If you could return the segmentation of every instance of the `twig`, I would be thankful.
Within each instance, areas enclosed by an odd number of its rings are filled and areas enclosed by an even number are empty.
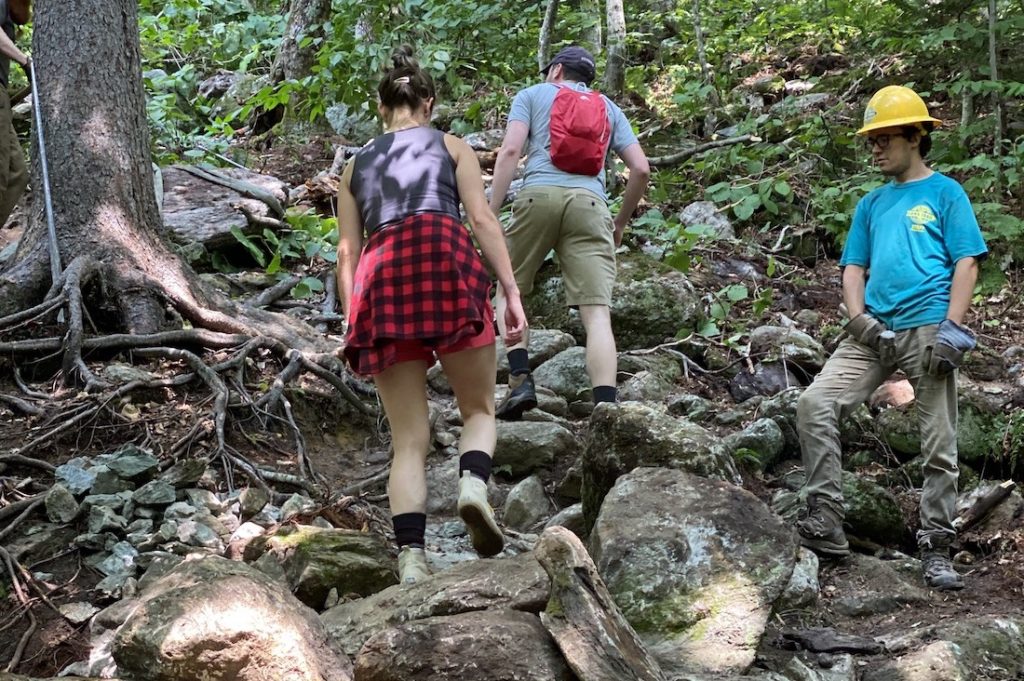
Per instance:
[[[4,403],[12,408],[30,416],[38,416],[43,414],[43,410],[20,398],[10,395],[0,393],[0,403]]]
[[[284,208],[278,199],[271,193],[251,183],[245,181],[227,177],[211,166],[190,166],[184,165],[181,169],[197,177],[233,190],[244,196],[262,201],[279,217],[283,217],[285,213]]]
[[[0,521],[20,511],[24,511],[0,531],[0,540],[4,539],[23,520],[27,517],[40,505],[44,502],[45,494],[41,493],[32,497],[20,500],[0,509]]]
[[[116,334],[84,339],[82,346],[82,350],[123,350],[174,345],[196,345],[211,349],[220,349],[241,346],[253,337],[242,334],[228,334],[200,329],[191,329],[141,335],[129,334]],[[0,343],[0,353],[35,353],[45,351],[62,351],[64,343],[63,339],[58,337]]]
[[[345,487],[338,493],[342,496],[354,496],[382,481],[386,480],[390,474],[391,467],[390,464],[385,466],[378,472],[370,476]]]
[[[11,673],[20,663],[23,654],[28,642],[34,634],[37,628],[37,622],[30,608],[27,612],[29,620],[29,626],[22,636],[17,645],[11,659],[4,670]]]
[[[318,363],[318,361],[303,353],[302,357],[304,366],[313,373],[322,378],[333,386],[354,406],[365,415],[376,418],[378,415],[378,410],[368,406],[358,397],[343,379],[335,374],[328,368]]]
[[[21,392],[31,398],[45,400],[50,400],[51,396],[45,393],[31,389],[24,381],[19,368],[15,366],[13,371],[15,382]]]
[[[680,163],[695,155],[717,148],[730,145],[747,142],[760,142],[760,138],[748,134],[735,137],[722,139],[702,144],[667,155],[658,157],[649,158],[649,163],[652,167],[672,165]]]
[[[321,316],[317,319],[316,329],[321,332],[326,331],[327,327],[326,322],[333,320],[336,316],[339,320],[342,318],[335,315],[337,300],[336,276],[334,272],[328,272],[325,281],[325,295],[321,310]]]
[[[292,288],[302,281],[302,277],[297,275],[293,275],[283,280],[264,290],[248,303],[254,307],[265,307],[275,302],[289,293]]]
[[[65,301],[64,295],[60,295],[50,300],[46,300],[39,304],[25,310],[0,318],[0,327],[8,331],[12,331],[35,319],[42,317],[63,305]]]
[[[184,361],[192,368],[196,375],[204,381],[214,394],[213,419],[214,420],[218,452],[225,447],[225,426],[229,396],[229,391],[220,376],[208,366],[196,354],[186,350],[165,347],[163,348],[150,348],[137,351],[141,356],[160,357]]]
[[[234,206],[243,213],[249,223],[255,226],[260,227],[269,228],[275,231],[285,231],[291,229],[289,225],[281,220],[271,217],[258,215],[244,205],[239,204]]]

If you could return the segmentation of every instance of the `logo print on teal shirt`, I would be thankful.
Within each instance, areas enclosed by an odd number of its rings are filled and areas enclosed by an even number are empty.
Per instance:
[[[910,230],[916,232],[926,232],[925,223],[931,222],[937,219],[935,215],[927,205],[920,204],[907,211],[906,216],[910,219],[911,223]]]

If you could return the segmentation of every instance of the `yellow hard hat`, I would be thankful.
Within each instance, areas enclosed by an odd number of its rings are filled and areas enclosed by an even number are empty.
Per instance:
[[[942,121],[930,116],[925,102],[912,89],[901,86],[887,86],[875,93],[868,102],[864,115],[864,125],[857,131],[856,135],[864,135],[871,131],[884,128],[918,123],[931,122],[938,128]]]

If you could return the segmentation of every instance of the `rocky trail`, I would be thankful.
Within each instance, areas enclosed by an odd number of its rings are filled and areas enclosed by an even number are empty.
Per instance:
[[[796,400],[840,337],[839,284],[835,260],[813,259],[733,235],[722,226],[718,236],[694,246],[694,264],[686,275],[660,262],[656,244],[637,236],[622,250],[613,313],[620,352],[619,404],[594,409],[589,399],[579,319],[564,309],[556,270],[547,270],[527,306],[534,332],[530,349],[541,404],[520,423],[499,423],[491,497],[509,540],[499,558],[478,561],[456,514],[458,413],[442,373],[429,373],[434,452],[428,458],[428,556],[435,576],[413,586],[399,586],[386,501],[388,441],[372,390],[356,381],[346,398],[313,374],[283,388],[301,440],[270,419],[231,421],[225,453],[210,457],[202,447],[171,453],[209,405],[209,393],[183,386],[135,391],[51,438],[39,438],[92,403],[90,396],[65,390],[44,401],[51,365],[43,360],[30,372],[0,374],[0,392],[34,406],[33,414],[0,400],[0,555],[6,575],[0,587],[0,664],[33,678],[210,679],[442,680],[751,679],[763,681],[896,681],[1024,678],[1023,498],[1015,489],[960,534],[956,562],[968,585],[959,593],[926,590],[912,550],[921,476],[911,389],[895,375],[844,427],[844,489],[853,556],[827,563],[799,547],[792,527],[801,475],[794,427]],[[1012,300],[979,299],[968,322],[983,333],[961,376],[961,513],[1006,480],[1020,479],[1024,429],[1020,417],[1024,348],[1016,344],[1023,324]],[[173,168],[164,172],[164,221],[185,245],[239,249],[230,232],[267,222],[260,199],[242,211],[246,195]],[[129,356],[110,353],[88,359],[95,373],[116,385],[180,372],[175,361],[131,362]],[[322,203],[336,177],[328,170],[299,185],[238,170],[231,174],[288,202]],[[277,281],[260,272],[210,272],[204,278],[236,296],[259,296]],[[731,286],[772,294],[733,299],[721,324],[734,332],[708,337],[694,333]],[[331,163],[315,144],[267,164],[283,176]],[[299,305],[285,297],[265,298],[334,334],[339,328],[315,297]],[[271,384],[281,367],[258,352],[248,360],[245,382]],[[499,400],[508,367],[499,363]],[[316,267],[298,275],[326,277]],[[0,671],[0,679],[28,678]]]

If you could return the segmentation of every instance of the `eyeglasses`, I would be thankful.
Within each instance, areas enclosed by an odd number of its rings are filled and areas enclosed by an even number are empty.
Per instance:
[[[863,145],[866,150],[870,152],[876,146],[883,151],[887,149],[890,145],[891,140],[895,138],[905,137],[904,133],[898,133],[894,134],[882,134],[863,138]]]

